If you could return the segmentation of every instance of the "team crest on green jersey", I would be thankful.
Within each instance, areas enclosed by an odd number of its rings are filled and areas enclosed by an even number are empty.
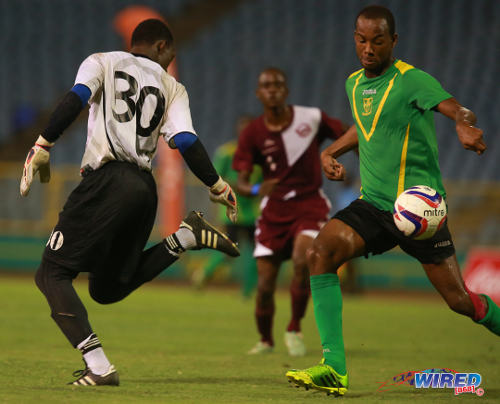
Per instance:
[[[366,97],[368,98],[363,98],[363,107],[364,111],[362,113],[363,116],[367,116],[371,114],[372,113],[373,97]]]

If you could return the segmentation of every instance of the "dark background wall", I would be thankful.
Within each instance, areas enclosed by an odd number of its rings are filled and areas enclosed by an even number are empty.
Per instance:
[[[71,87],[80,62],[90,53],[122,49],[123,41],[111,24],[115,14],[130,4],[147,5],[162,13],[181,37],[178,46],[179,78],[188,88],[195,127],[210,152],[233,136],[235,121],[240,114],[259,114],[261,109],[254,96],[256,78],[262,68],[272,64],[283,68],[289,76],[291,103],[319,106],[330,114],[352,122],[344,89],[345,77],[360,67],[354,52],[352,34],[355,15],[363,6],[373,2],[330,0],[254,0],[228,2],[221,0],[153,0],[137,2],[125,0],[95,0],[77,1],[55,0],[1,0],[0,5],[0,37],[3,54],[0,63],[0,144],[3,148],[17,140],[16,135],[50,110],[61,95]],[[492,0],[471,1],[465,0],[384,0],[379,3],[390,7],[394,13],[400,39],[395,52],[396,56],[434,75],[446,89],[477,113],[489,147],[488,152],[481,158],[463,151],[455,136],[453,124],[442,117],[437,117],[438,136],[441,153],[440,157],[445,178],[457,179],[499,180],[498,155],[500,150],[499,121],[496,115],[496,80],[499,72],[500,2]],[[72,126],[71,132],[77,132],[77,136],[64,136],[58,147],[65,152],[54,153],[54,163],[62,162],[79,163],[85,140],[85,120]],[[356,172],[356,159],[347,158],[345,163]],[[213,8],[219,10],[216,18],[205,18]]]

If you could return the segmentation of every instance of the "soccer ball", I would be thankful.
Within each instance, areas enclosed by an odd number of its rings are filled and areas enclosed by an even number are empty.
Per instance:
[[[395,202],[394,207],[393,219],[396,226],[404,235],[417,240],[427,239],[433,236],[442,226],[446,219],[447,213],[447,209],[445,201],[439,193],[431,187],[419,185],[409,188],[399,195]]]

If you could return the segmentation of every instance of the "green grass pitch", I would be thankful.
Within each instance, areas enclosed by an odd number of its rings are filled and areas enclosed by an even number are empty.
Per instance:
[[[327,397],[324,393],[292,388],[284,376],[286,369],[307,367],[317,363],[322,356],[311,304],[302,328],[309,351],[306,357],[292,358],[287,355],[282,338],[290,312],[288,293],[284,291],[277,292],[275,327],[276,350],[273,354],[257,357],[246,356],[246,352],[257,340],[253,314],[253,301],[243,301],[238,292],[230,289],[210,289],[200,294],[186,287],[159,282],[144,287],[119,303],[107,306],[98,305],[89,299],[85,282],[77,282],[77,288],[88,309],[92,324],[101,341],[108,356],[120,373],[121,387],[81,388],[64,385],[73,379],[71,373],[82,366],[80,354],[69,345],[49,316],[48,306],[31,278],[0,276],[0,403],[258,403],[310,403],[340,400],[347,403],[397,403],[500,402],[500,340],[484,328],[473,324],[471,320],[454,314],[437,297],[403,298],[374,296],[346,297],[344,301],[344,333],[351,383],[348,393],[342,398]],[[416,389],[408,385],[390,386],[387,391],[378,392],[380,384],[403,372],[430,368],[448,368],[463,372],[476,372],[482,375],[485,394],[481,397],[469,393],[455,397],[451,389]]]

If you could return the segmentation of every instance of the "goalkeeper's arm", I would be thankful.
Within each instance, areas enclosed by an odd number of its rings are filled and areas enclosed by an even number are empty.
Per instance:
[[[235,194],[229,185],[217,173],[203,145],[195,134],[188,132],[182,132],[177,134],[170,140],[169,145],[173,148],[178,148],[191,171],[209,188],[209,195],[211,200],[226,206],[226,215],[233,223],[237,220],[237,203]]]
[[[67,127],[75,120],[86,105],[91,95],[90,89],[86,86],[82,84],[77,84],[65,95],[52,114],[47,127],[42,133],[43,138],[52,143],[56,141]]]
[[[39,171],[41,183],[50,181],[50,166],[49,155],[50,149],[62,133],[76,118],[87,103],[91,95],[90,89],[86,86],[81,84],[77,84],[67,93],[51,115],[48,126],[38,138],[35,144],[30,150],[25,161],[20,187],[20,192],[22,196],[27,196],[29,192],[33,179]]]

